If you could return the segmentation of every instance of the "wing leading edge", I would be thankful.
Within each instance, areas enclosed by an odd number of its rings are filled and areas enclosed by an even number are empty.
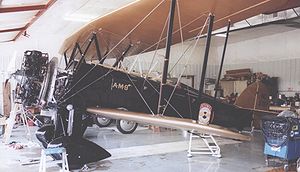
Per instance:
[[[166,31],[161,35],[169,12],[170,0],[140,0],[130,4],[109,14],[102,16],[87,24],[80,29],[65,40],[60,50],[60,53],[71,54],[73,46],[77,43],[81,45],[89,39],[92,32],[96,32],[99,41],[102,54],[106,54],[107,58],[118,58],[131,43],[133,46],[126,56],[136,55],[144,52],[148,52],[156,49],[156,47],[161,48],[165,48],[165,43]],[[173,39],[172,44],[195,37],[204,25],[207,17],[211,13],[215,15],[214,27],[213,30],[227,26],[229,20],[234,23],[265,12],[270,12],[288,8],[292,8],[300,6],[300,0],[253,0],[249,1],[241,0],[231,0],[230,3],[226,0],[177,0],[177,5],[175,13]],[[90,59],[95,57],[96,48],[93,45],[90,52],[87,52],[86,57]],[[161,36],[163,39],[159,42]]]
[[[89,107],[91,108],[87,108],[87,112],[94,114],[97,114],[108,118],[128,120],[130,121],[134,121],[140,123],[145,123],[164,127],[171,128],[186,130],[195,130],[198,132],[205,134],[210,134],[228,138],[241,140],[245,141],[249,141],[251,137],[234,132],[222,127],[214,125],[202,125],[192,121],[191,119],[185,119],[172,117],[162,116],[155,116],[148,114],[136,112],[125,111],[114,109],[103,108],[99,108]]]

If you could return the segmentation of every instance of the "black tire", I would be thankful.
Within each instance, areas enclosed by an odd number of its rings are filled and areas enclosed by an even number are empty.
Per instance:
[[[101,128],[106,127],[108,127],[113,121],[113,119],[106,118],[99,116],[94,118],[94,122],[97,126]]]
[[[132,121],[120,120],[116,120],[116,124],[118,131],[119,131],[123,134],[129,134],[133,133],[136,129],[138,125],[138,123]],[[130,124],[133,125],[128,127],[130,128],[124,128],[124,123]]]

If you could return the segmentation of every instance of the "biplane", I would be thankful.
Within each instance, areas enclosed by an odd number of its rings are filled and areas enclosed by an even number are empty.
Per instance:
[[[66,39],[61,48],[60,52],[65,58],[65,69],[57,70],[58,59],[54,58],[48,63],[47,71],[44,77],[39,100],[44,106],[54,110],[54,117],[53,124],[42,126],[37,133],[37,137],[45,147],[51,147],[64,146],[67,150],[70,167],[77,168],[87,163],[98,161],[111,156],[106,150],[91,142],[82,138],[91,114],[102,117],[116,119],[118,125],[124,133],[131,133],[136,127],[138,123],[147,123],[153,125],[186,130],[194,130],[200,133],[209,134],[240,140],[249,140],[249,137],[225,128],[233,128],[239,131],[251,126],[252,116],[252,111],[235,105],[229,105],[203,93],[205,75],[209,53],[212,31],[227,26],[227,33],[220,70],[216,86],[218,88],[221,73],[225,54],[226,46],[231,24],[262,13],[270,13],[299,6],[300,2],[296,0],[233,0],[229,2],[224,0],[140,0],[99,18],[86,25]],[[171,45],[202,36],[206,36],[206,45],[199,89],[195,89],[179,82],[171,83],[167,78],[170,55]],[[155,50],[165,48],[164,65],[161,79],[154,79],[147,75],[140,75],[122,68],[122,61],[126,58]],[[112,66],[104,63],[109,59],[116,59]],[[59,160],[60,155],[52,155]],[[124,120],[128,125],[123,125]]]

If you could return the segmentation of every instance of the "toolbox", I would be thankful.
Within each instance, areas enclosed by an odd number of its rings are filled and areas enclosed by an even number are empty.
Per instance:
[[[300,156],[300,119],[298,118],[286,117],[266,117],[262,119],[262,129],[264,136],[265,140],[264,153],[265,154],[267,159],[266,158],[266,162],[270,156],[275,157],[281,158],[283,160],[287,162],[287,164],[283,167],[288,168],[289,161],[297,160]]]

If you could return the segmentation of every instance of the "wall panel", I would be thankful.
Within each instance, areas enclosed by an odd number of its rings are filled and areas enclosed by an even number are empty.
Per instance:
[[[228,65],[228,64],[224,66],[223,74],[224,74],[226,70],[244,68],[249,68],[254,72],[262,72],[272,77],[279,77],[279,90],[285,93],[293,95],[295,91],[296,92],[300,92],[300,59],[288,59],[286,60],[281,60],[265,62],[250,63],[244,64],[234,64]]]

